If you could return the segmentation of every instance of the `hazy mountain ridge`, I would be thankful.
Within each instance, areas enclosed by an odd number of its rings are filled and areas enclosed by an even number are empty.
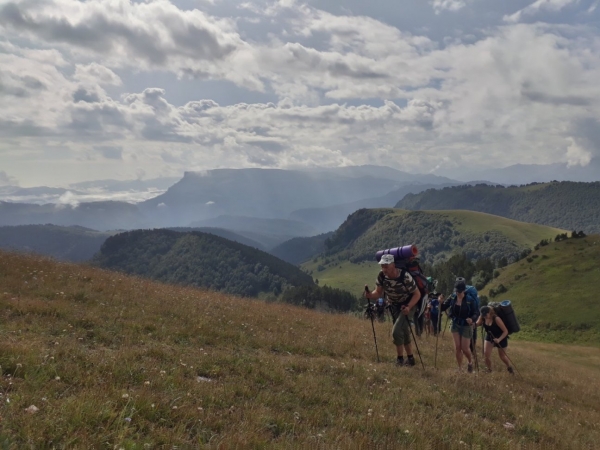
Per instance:
[[[176,227],[188,227],[219,216],[241,216],[266,219],[289,219],[292,212],[303,208],[326,207],[382,196],[407,184],[413,185],[422,175],[408,174],[391,168],[372,166],[346,168],[334,168],[323,171],[312,171],[265,169],[219,169],[203,172],[188,172],[162,194],[136,204],[120,201],[82,201],[71,192],[55,191],[62,196],[60,203],[33,204],[0,202],[0,225],[42,224],[49,223],[65,226],[80,225],[101,230]],[[124,181],[104,180],[80,183],[72,186],[85,190],[104,189],[117,199],[119,189],[146,189],[151,185],[157,188],[166,186],[170,179]],[[276,232],[282,237],[269,242],[265,239],[259,241],[266,247],[272,247],[292,237],[319,233],[319,228],[315,228],[297,233]],[[445,178],[433,176],[424,176],[427,180],[445,182]],[[254,229],[242,229],[251,233],[261,233]],[[208,223],[200,226],[214,226]],[[235,231],[243,231],[238,226]]]
[[[592,160],[586,166],[576,165],[570,165],[566,163],[542,164],[518,164],[503,168],[497,169],[485,169],[476,171],[478,177],[497,184],[514,185],[519,185],[537,182],[563,181],[582,182],[591,182],[600,181],[600,157],[590,159]],[[450,176],[461,181],[468,181],[472,174],[461,170],[449,170]]]
[[[408,194],[396,204],[397,208],[416,210],[446,210],[461,209],[484,212],[525,222],[534,223],[570,230],[582,230],[588,233],[600,233],[600,182],[586,183],[562,182],[539,183],[522,186],[506,187],[484,185],[470,186],[461,186],[430,190],[417,194]]]
[[[53,225],[21,225],[17,226],[8,226],[0,227],[0,248],[7,250],[47,255],[60,260],[77,262],[89,260],[99,251],[101,246],[112,233],[101,232],[77,226],[65,227]]]

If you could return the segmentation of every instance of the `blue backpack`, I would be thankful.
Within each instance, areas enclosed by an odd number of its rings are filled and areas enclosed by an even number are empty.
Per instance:
[[[465,291],[465,300],[468,307],[468,316],[471,317],[475,315],[479,315],[479,308],[480,302],[477,290],[474,286],[467,285]],[[450,303],[450,307],[447,309],[449,317],[453,318],[452,317],[452,310],[454,305],[456,301],[456,293],[453,293],[449,298]]]

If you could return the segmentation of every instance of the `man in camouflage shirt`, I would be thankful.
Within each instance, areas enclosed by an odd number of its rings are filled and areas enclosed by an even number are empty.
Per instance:
[[[378,275],[376,283],[376,289],[371,292],[365,291],[365,298],[376,299],[382,297],[384,292],[391,305],[392,310],[392,314],[395,319],[392,332],[393,341],[397,349],[397,364],[402,365],[415,366],[415,361],[412,350],[411,339],[410,322],[414,316],[414,308],[420,299],[420,293],[412,276],[406,271],[403,280],[400,279],[402,271],[395,266],[393,255],[383,255],[379,262],[381,269]],[[403,356],[404,350],[406,350],[407,356],[407,360],[405,364]]]

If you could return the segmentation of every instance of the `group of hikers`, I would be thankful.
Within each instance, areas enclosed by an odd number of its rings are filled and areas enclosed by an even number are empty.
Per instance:
[[[509,332],[506,325],[491,306],[479,306],[479,300],[475,287],[467,285],[465,279],[461,277],[456,278],[452,294],[445,300],[444,295],[433,292],[423,301],[427,301],[424,313],[419,315],[416,310],[423,296],[410,272],[396,266],[394,256],[390,254],[384,254],[379,261],[381,269],[377,277],[375,290],[369,291],[365,285],[364,298],[376,300],[374,309],[378,315],[382,311],[385,318],[385,307],[390,311],[393,323],[392,338],[397,350],[397,364],[403,366],[412,366],[416,364],[412,348],[412,336],[411,322],[415,323],[418,333],[428,329],[436,336],[441,332],[441,316],[445,311],[451,321],[451,332],[453,339],[458,370],[462,371],[464,359],[467,359],[467,372],[473,373],[476,332],[477,327],[483,327],[485,332],[484,345],[484,355],[486,371],[492,372],[491,356],[493,348],[497,348],[499,356],[510,374],[515,373],[506,352]]]

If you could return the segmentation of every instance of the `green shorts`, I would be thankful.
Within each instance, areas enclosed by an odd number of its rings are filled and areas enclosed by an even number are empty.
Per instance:
[[[392,331],[392,335],[393,341],[395,345],[406,345],[411,343],[411,336],[410,323],[414,316],[415,310],[413,307],[407,316],[401,313],[400,313],[393,327]]]
[[[461,337],[469,339],[472,339],[473,333],[473,329],[471,325],[466,324],[462,326],[457,324],[453,321],[452,323],[451,330],[452,333],[458,333]]]

